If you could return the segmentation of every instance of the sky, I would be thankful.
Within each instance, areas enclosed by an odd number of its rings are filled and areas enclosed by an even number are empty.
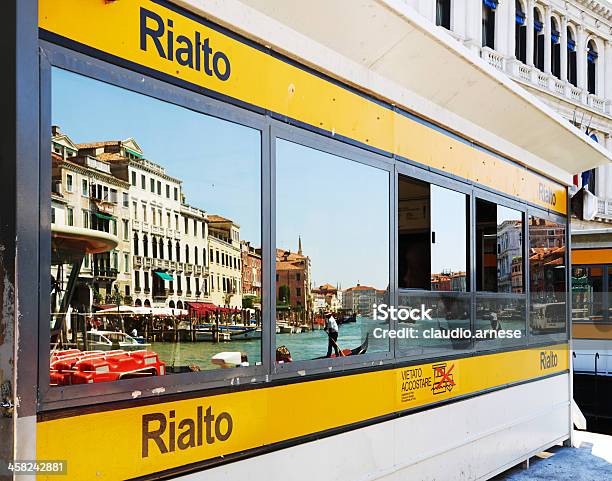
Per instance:
[[[146,158],[163,166],[169,175],[182,179],[187,202],[191,205],[231,219],[241,226],[241,237],[259,247],[261,238],[260,213],[260,168],[261,156],[260,133],[253,129],[218,119],[54,67],[52,78],[52,122],[77,143],[134,138],[143,150]],[[277,149],[277,247],[297,251],[298,235],[302,237],[303,250],[311,259],[311,279],[318,285],[325,283],[338,284],[345,288],[361,283],[383,289],[388,287],[389,201],[389,176],[388,172],[280,140]]]

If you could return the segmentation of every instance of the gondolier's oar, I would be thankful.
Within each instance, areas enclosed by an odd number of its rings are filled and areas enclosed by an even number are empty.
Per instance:
[[[328,336],[329,339],[338,350],[340,354],[340,357],[345,357],[345,355],[342,351],[337,343],[331,336],[330,332],[326,330],[327,331],[325,331]]]

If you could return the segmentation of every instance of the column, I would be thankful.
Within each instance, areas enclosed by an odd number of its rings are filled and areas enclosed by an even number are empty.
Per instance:
[[[605,76],[606,71],[607,61],[607,54],[604,42],[598,44],[598,56],[596,66],[596,94],[600,97],[605,98],[605,93],[606,87],[605,82],[606,78],[607,78],[609,82],[610,77]]]
[[[586,33],[582,25],[578,25],[576,28],[577,33],[576,46],[577,79],[577,86],[582,89],[587,89],[587,74],[586,37]]]
[[[527,65],[532,66],[534,65],[533,59],[534,53],[534,0],[528,0],[525,13],[526,15],[527,28],[526,37],[526,59]]]
[[[516,3],[513,1],[507,1],[507,14],[508,16],[506,24],[508,29],[507,36],[507,56],[511,58],[515,58],[516,48],[516,40],[515,36],[516,26]]]
[[[568,52],[567,47],[568,42],[567,31],[567,18],[564,14],[561,18],[560,30],[560,60],[561,80],[567,81]]]
[[[551,21],[551,7],[545,4],[544,9],[544,71],[545,73],[550,74],[552,70],[551,69],[551,65],[552,61],[551,56],[551,38],[552,34]]]
[[[476,52],[480,55],[480,49],[482,45],[482,0],[466,0],[467,5],[466,28],[466,45],[472,50]]]
[[[604,41],[605,62],[605,66],[602,62],[602,66],[604,69],[604,92],[603,94],[607,101],[612,101],[612,42],[608,40]]]

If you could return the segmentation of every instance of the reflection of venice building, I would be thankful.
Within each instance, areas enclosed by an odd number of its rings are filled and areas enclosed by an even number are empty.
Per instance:
[[[276,276],[277,308],[283,306],[290,307],[295,310],[301,311],[312,312],[313,306],[310,279],[310,271],[311,263],[310,258],[302,254],[301,238],[300,240],[297,254],[288,250],[277,249],[276,256]]]
[[[326,311],[336,312],[342,308],[342,291],[339,291],[337,288],[330,284],[327,283],[312,289],[313,303],[313,309],[315,313],[323,313]]]
[[[522,222],[514,220],[507,220],[498,225],[497,230],[497,266],[498,292],[521,292],[515,290],[513,284],[513,267],[515,267],[515,260],[518,259],[519,264],[522,260]]]
[[[260,303],[262,283],[262,262],[260,249],[253,248],[249,241],[241,240],[242,278],[242,289],[243,297],[247,297],[260,298],[255,302]]]
[[[129,208],[131,227],[130,240],[132,247],[132,271],[133,303],[138,306],[158,306],[167,305],[166,294],[170,293],[165,284],[169,281],[160,277],[173,278],[180,268],[176,255],[182,248],[180,230],[180,181],[167,175],[162,167],[144,158],[144,152],[133,138],[123,140],[114,140],[82,144],[80,147],[93,157],[110,163],[114,176],[130,184],[130,194],[127,204]]]
[[[373,304],[387,303],[388,296],[386,291],[377,289],[374,287],[357,284],[356,286],[347,289],[343,291],[343,300],[342,298],[343,309],[367,317],[372,317]]]
[[[213,303],[218,306],[242,309],[242,257],[240,241],[240,227],[231,220],[218,215],[209,215],[208,219],[209,231],[208,240],[210,275],[210,297]]]
[[[52,140],[52,223],[61,224],[107,232],[117,236],[120,244],[114,251],[85,256],[73,300],[73,306],[82,311],[89,311],[93,305],[99,305],[131,302],[129,219],[129,184],[113,176],[111,164],[93,156],[80,145],[75,143],[57,127],[53,127]]]

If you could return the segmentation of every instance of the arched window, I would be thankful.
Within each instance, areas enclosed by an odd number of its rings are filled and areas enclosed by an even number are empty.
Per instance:
[[[577,70],[576,47],[576,43],[572,31],[569,26],[566,31],[567,35],[567,47],[568,51],[567,68],[567,79],[572,85],[577,86]]]
[[[182,301],[179,300],[177,303],[177,309],[183,309],[183,305]]]
[[[194,264],[197,265],[198,265],[198,249],[196,245],[194,248]]]
[[[134,233],[133,244],[133,254],[135,255],[139,255],[139,240],[137,232]]]
[[[157,241],[155,237],[152,237],[152,256],[153,258],[157,258],[157,253],[158,255],[157,248]]]
[[[134,303],[134,305],[137,307],[141,307],[142,305],[142,300],[137,298]]]
[[[144,302],[144,306],[147,307],[151,307],[151,303],[149,299],[146,299]]]
[[[172,300],[170,300],[169,303],[169,308],[175,308],[175,302]]]
[[[185,262],[188,263],[190,262],[189,257],[189,247],[186,243],[185,248]]]
[[[543,25],[542,18],[538,9],[534,7],[533,13],[534,17],[534,45],[533,60],[534,66],[540,70],[540,71],[544,71],[544,42],[545,40],[543,30]]]
[[[556,78],[561,79],[561,55],[560,34],[559,27],[557,21],[554,17],[551,17],[551,72]]]
[[[172,260],[172,241],[170,240],[168,240],[167,248],[168,256],[169,260]]]
[[[176,243],[175,249],[176,247],[176,261],[179,262],[180,262],[180,244],[178,240]]]
[[[597,61],[598,55],[595,43],[593,40],[590,40],[587,45],[587,88],[588,92],[592,94],[596,94],[597,80],[596,82],[597,68]]]
[[[162,259],[164,258],[164,244],[163,239],[160,238],[158,242],[159,254],[159,258]]]
[[[526,41],[527,35],[526,16],[520,0],[515,0],[515,56],[520,62],[526,63]]]
[[[482,13],[482,45],[494,49],[495,47],[495,12],[498,2],[497,0],[483,0]]]
[[[148,238],[146,234],[144,235],[143,236],[143,255],[146,257],[148,257]]]
[[[436,0],[436,25],[441,26],[449,30],[451,29],[451,0]]]
[[[203,266],[206,267],[207,257],[206,249],[204,248],[203,247],[202,252]]]

